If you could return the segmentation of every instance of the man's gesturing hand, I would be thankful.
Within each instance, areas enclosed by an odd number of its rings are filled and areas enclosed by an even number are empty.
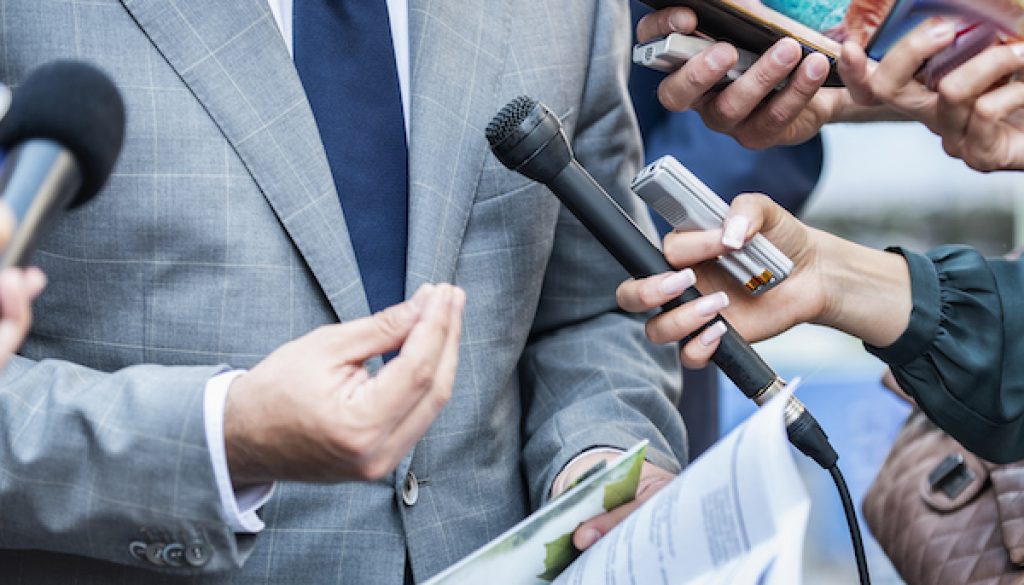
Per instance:
[[[249,372],[236,379],[230,388],[225,409],[225,443],[231,476],[235,486],[279,480],[332,482],[378,479],[391,472],[427,430],[450,397],[457,366],[465,296],[463,290],[445,284],[423,286],[412,299],[367,318],[338,325],[325,326],[280,347]],[[363,364],[369,357],[400,348],[400,353],[371,378]]]

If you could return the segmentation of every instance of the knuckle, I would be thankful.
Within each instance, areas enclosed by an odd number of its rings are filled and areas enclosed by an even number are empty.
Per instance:
[[[988,96],[984,96],[976,101],[974,108],[973,116],[985,123],[998,121],[1001,116],[997,102]]]
[[[376,481],[382,479],[389,474],[394,466],[388,461],[380,458],[372,460],[368,460],[357,466],[359,478],[363,481]]]
[[[792,119],[792,113],[786,108],[779,105],[770,105],[761,113],[763,127],[768,131],[773,132],[784,128],[789,125]]]
[[[645,333],[648,339],[654,343],[659,344],[659,345],[665,343],[658,320],[659,319],[653,318],[646,322],[645,327]]]
[[[681,360],[684,366],[691,369],[699,369],[706,365],[707,361],[707,357],[704,351],[698,348],[696,342],[690,342],[681,351]]]
[[[386,336],[394,336],[399,334],[402,330],[401,324],[393,311],[384,310],[376,313],[372,316],[373,321],[377,329]]]
[[[659,101],[664,107],[670,111],[677,112],[685,110],[689,105],[681,103],[669,81],[671,77],[659,84],[657,91]]]
[[[945,77],[939,82],[937,90],[941,99],[946,102],[953,105],[960,105],[966,102],[969,98],[969,92],[965,85],[949,77]]]
[[[411,377],[412,383],[416,389],[423,390],[427,390],[433,385],[434,377],[434,369],[431,364],[424,362],[420,362],[414,366]]]

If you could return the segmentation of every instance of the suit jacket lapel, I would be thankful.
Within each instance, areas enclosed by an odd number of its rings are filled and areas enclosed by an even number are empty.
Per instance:
[[[246,0],[121,0],[124,6],[206,109],[237,152],[318,281],[339,319],[348,320],[368,314],[368,306],[336,190],[312,113],[291,58],[266,1]]]
[[[489,153],[483,130],[502,104],[496,103],[508,27],[490,25],[504,20],[509,3],[484,0],[468,2],[448,2],[425,0],[409,0],[412,81],[411,90],[409,248],[407,266],[407,292],[411,294],[421,283],[449,281],[453,278],[458,256],[483,165]]]

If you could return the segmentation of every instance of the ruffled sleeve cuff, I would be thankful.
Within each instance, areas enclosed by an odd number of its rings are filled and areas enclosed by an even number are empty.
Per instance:
[[[883,349],[865,344],[866,349],[883,361],[895,367],[902,366],[927,352],[935,341],[939,328],[941,304],[939,275],[936,266],[930,258],[898,247],[887,248],[888,252],[902,255],[907,262],[911,279],[913,307],[907,330],[891,345]]]

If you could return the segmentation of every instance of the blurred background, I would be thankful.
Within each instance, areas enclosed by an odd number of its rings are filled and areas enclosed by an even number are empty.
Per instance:
[[[871,247],[903,246],[921,252],[943,244],[964,243],[995,257],[1024,245],[1024,176],[1019,173],[981,174],[943,153],[940,140],[919,124],[906,123],[835,124],[804,145],[758,151],[745,150],[728,137],[708,131],[695,113],[672,114],[660,107],[655,93],[662,74],[634,67],[630,83],[649,162],[671,153],[726,200],[746,191],[765,192],[809,224]],[[841,333],[815,326],[803,326],[755,347],[785,379],[803,378],[798,394],[822,424],[840,455],[840,463],[858,508],[911,408],[880,385],[885,366],[866,352],[860,342]],[[835,488],[827,474],[794,450],[813,500],[805,550],[805,582],[817,584],[856,584],[857,578],[850,539]],[[690,432],[692,459],[747,418],[755,406],[723,376],[710,369],[686,373],[681,410]],[[903,583],[862,522],[872,581],[877,585]],[[647,10],[634,2],[635,20]]]

